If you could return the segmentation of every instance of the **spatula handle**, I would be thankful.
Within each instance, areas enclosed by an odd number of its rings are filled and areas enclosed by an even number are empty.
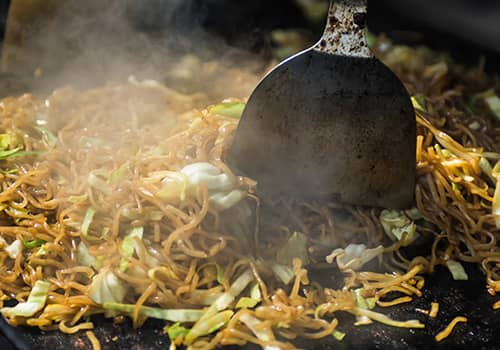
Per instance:
[[[373,57],[372,51],[368,48],[365,36],[365,25],[367,14],[367,0],[331,0],[325,30],[321,39],[314,47],[314,49],[323,52],[345,56],[366,57]]]

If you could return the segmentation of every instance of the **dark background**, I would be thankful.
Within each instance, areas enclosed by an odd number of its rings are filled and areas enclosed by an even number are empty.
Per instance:
[[[237,65],[246,60],[268,62],[273,53],[272,31],[276,29],[298,29],[310,43],[316,41],[322,33],[324,20],[307,18],[299,3],[327,4],[327,0],[109,0],[62,0],[46,0],[56,4],[59,20],[44,22],[40,19],[33,20],[33,30],[24,25],[23,34],[27,38],[23,44],[30,49],[3,68],[3,74],[16,82],[4,90],[12,95],[42,86],[50,90],[69,82],[75,85],[79,82],[84,86],[101,84],[127,71],[127,76],[132,73],[158,79],[159,61],[174,62],[182,54],[193,53],[205,60],[223,57],[225,62]],[[486,69],[494,73],[500,70],[500,1],[494,0],[371,0],[369,4],[368,28],[375,33],[385,33],[397,42],[412,45],[424,44],[434,49],[449,52],[453,58],[467,65],[477,64],[480,55],[486,57]],[[0,38],[3,33],[9,3],[16,0],[0,0]],[[43,67],[44,77],[55,77],[50,81],[41,79],[37,87],[33,79],[33,72],[37,66]],[[126,62],[126,68],[117,63],[117,58]],[[60,71],[73,71],[69,76]],[[91,77],[82,82],[84,76]]]
[[[462,55],[461,49],[469,45],[484,52],[500,54],[500,2],[496,0],[370,0],[369,29],[377,33],[384,32],[397,39],[407,42],[420,42]],[[298,6],[291,0],[204,0],[184,1],[186,5],[181,7],[172,19],[170,9],[183,1],[176,0],[145,0],[130,2],[123,0],[130,9],[130,19],[143,31],[155,31],[175,27],[180,31],[188,31],[193,22],[201,23],[206,28],[212,30],[233,45],[247,47],[256,43],[246,44],[249,35],[254,36],[256,41],[267,32],[274,28],[302,27],[311,29],[316,35],[320,36],[322,24],[312,24],[305,19]],[[0,39],[3,38],[10,0],[0,0]],[[477,57],[477,51],[467,52],[468,57]]]

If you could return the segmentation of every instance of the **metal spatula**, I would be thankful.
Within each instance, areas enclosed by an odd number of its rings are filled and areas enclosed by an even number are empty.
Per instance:
[[[415,175],[416,129],[415,114],[408,94],[401,82],[388,68],[375,58],[367,46],[364,34],[366,7],[366,0],[339,0],[331,2],[326,28],[320,41],[314,46],[286,60],[272,70],[258,85],[248,100],[227,157],[228,162],[235,171],[256,179],[258,191],[308,198],[331,198],[352,204],[396,208],[411,207],[414,197]]]

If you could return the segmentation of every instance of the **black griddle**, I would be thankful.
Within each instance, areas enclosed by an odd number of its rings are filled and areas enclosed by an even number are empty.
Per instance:
[[[421,298],[415,298],[412,302],[389,308],[376,309],[397,320],[418,319],[427,326],[423,329],[404,329],[391,327],[376,323],[364,326],[353,327],[354,317],[338,312],[340,322],[338,329],[347,334],[341,343],[332,337],[315,341],[297,341],[297,345],[304,349],[317,350],[334,350],[370,349],[391,350],[454,349],[480,349],[489,350],[500,349],[500,312],[492,309],[493,302],[499,299],[488,294],[485,287],[484,276],[476,265],[464,265],[469,277],[469,281],[454,281],[447,269],[438,266],[434,274],[426,277],[426,284]],[[168,349],[169,338],[161,332],[165,322],[150,320],[140,329],[134,330],[129,321],[119,325],[102,317],[94,317],[95,333],[100,340],[103,350],[149,350]],[[12,344],[11,349],[28,350],[49,349],[53,350],[90,349],[90,344],[83,332],[73,335],[66,335],[57,331],[45,332],[30,327],[9,327],[2,318],[0,328]],[[458,323],[450,337],[437,344],[433,337],[448,324],[455,316],[464,316],[468,318],[468,323]],[[430,302],[438,301],[440,306],[438,316],[434,319],[416,311],[415,308],[430,309]],[[319,278],[327,285],[334,285],[338,283],[338,274],[330,275],[323,269],[321,273],[317,272],[315,278]],[[246,349],[258,349],[253,346],[247,346]],[[0,349],[11,350],[5,345]],[[237,349],[232,346],[224,349]]]

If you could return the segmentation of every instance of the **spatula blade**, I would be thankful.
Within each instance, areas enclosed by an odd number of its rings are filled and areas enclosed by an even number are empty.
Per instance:
[[[397,208],[407,208],[413,204],[415,180],[415,151],[416,127],[414,111],[407,92],[402,84],[390,70],[375,58],[349,57],[323,53],[313,49],[309,49],[288,59],[271,71],[260,83],[251,95],[244,111],[227,157],[229,164],[242,173],[258,180],[258,191],[304,198],[335,198],[344,202],[363,205]]]

